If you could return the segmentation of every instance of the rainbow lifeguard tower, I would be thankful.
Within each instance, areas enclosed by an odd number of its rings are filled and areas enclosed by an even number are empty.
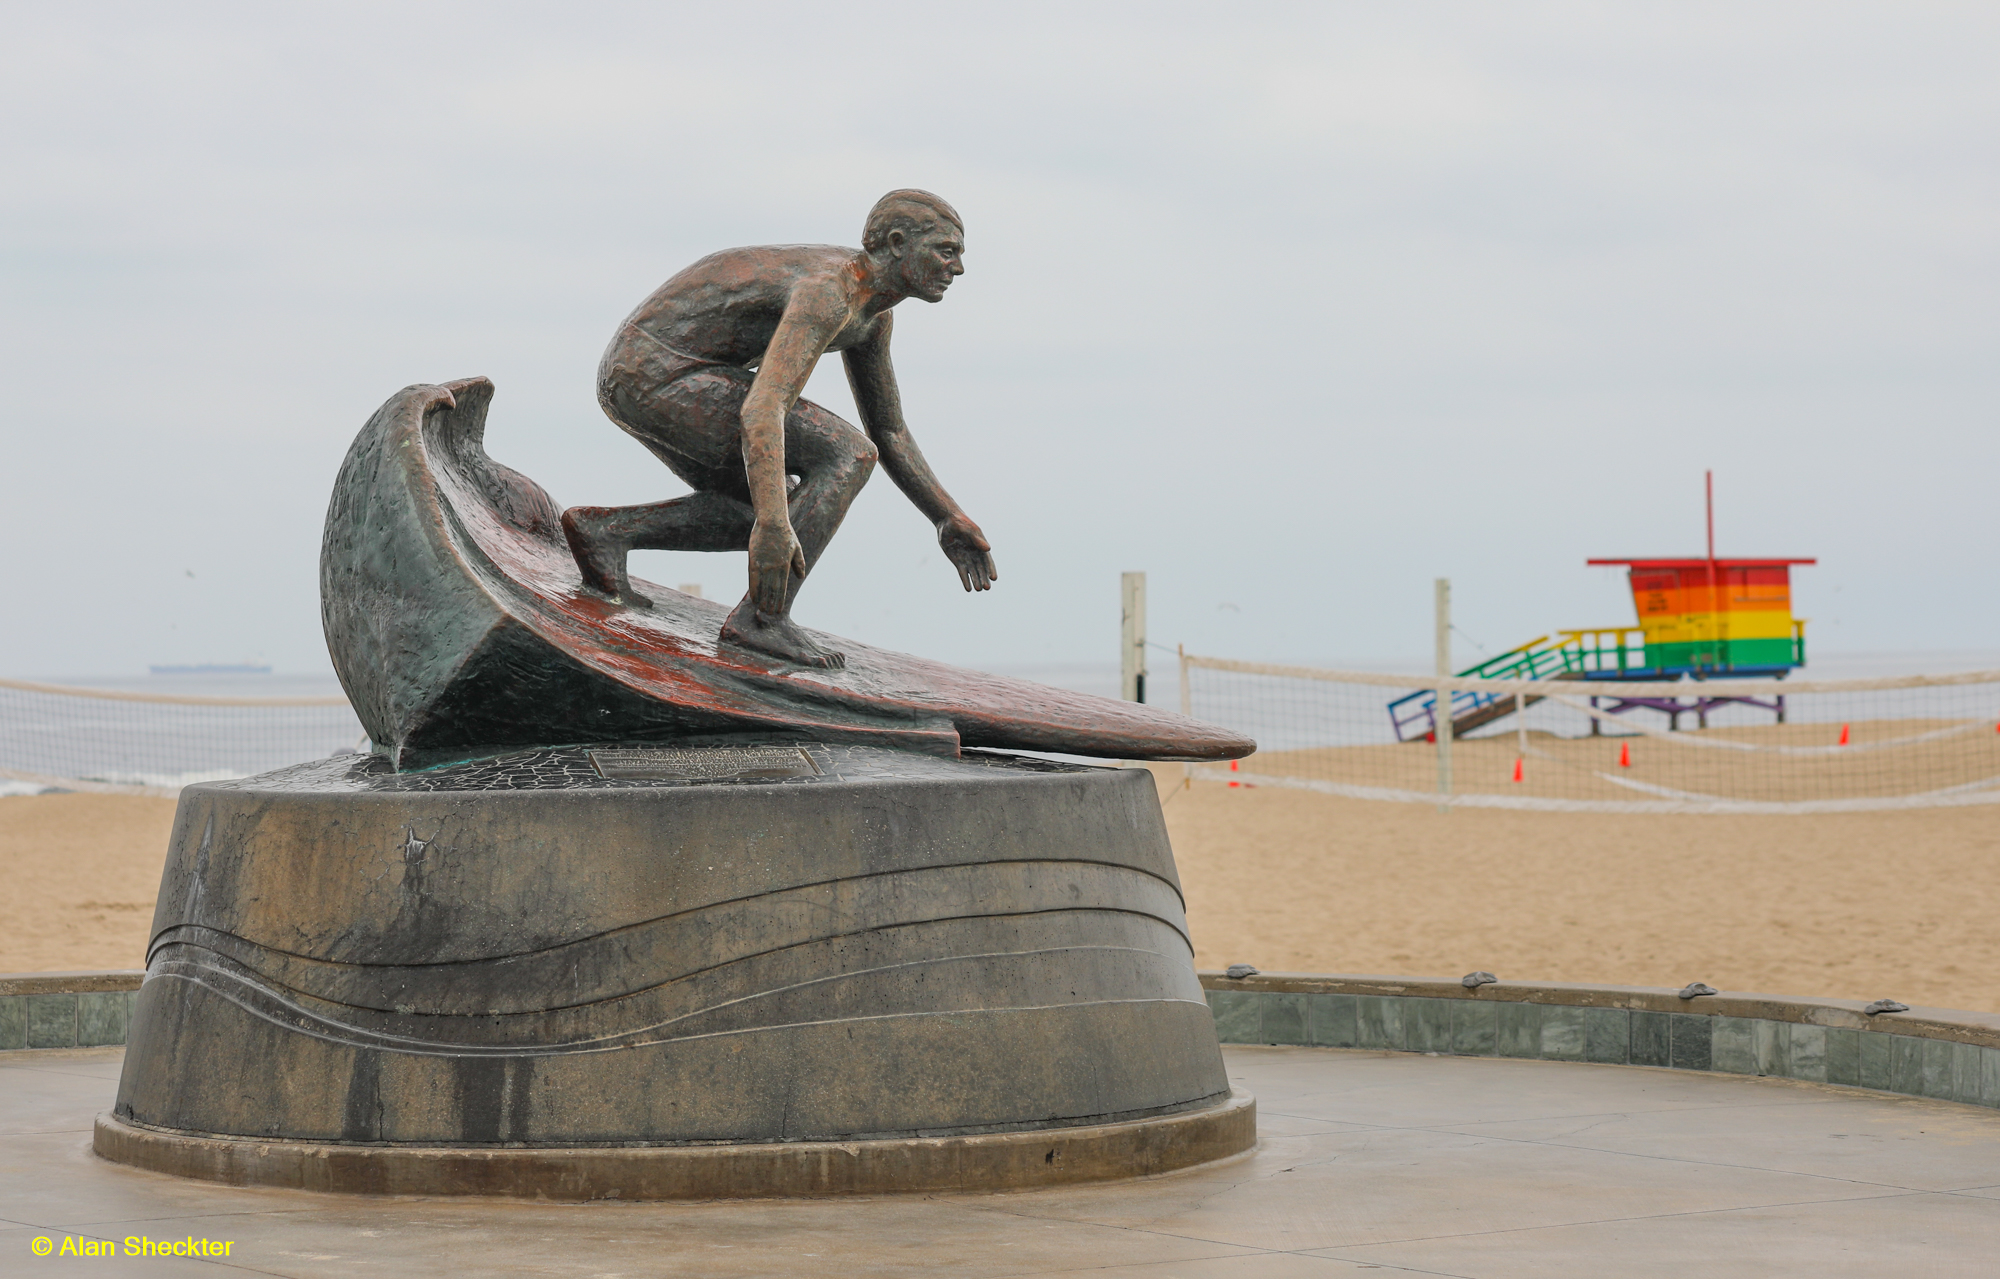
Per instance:
[[[1707,480],[1707,556],[1696,558],[1595,558],[1585,561],[1592,566],[1627,566],[1638,626],[1564,630],[1544,635],[1456,674],[1473,678],[1615,682],[1781,678],[1805,664],[1805,621],[1791,614],[1790,569],[1817,563],[1815,558],[1722,558],[1714,554],[1712,473]],[[1744,705],[1772,711],[1781,724],[1786,718],[1782,694],[1767,700],[1704,690],[1691,697],[1591,695],[1591,709],[1613,715],[1644,707],[1667,715],[1676,730],[1682,714],[1692,712],[1704,728],[1711,710],[1724,705]],[[1460,689],[1449,697],[1454,735],[1462,735],[1541,700],[1540,696],[1510,697]],[[1435,693],[1423,690],[1389,702],[1389,715],[1397,740],[1434,740],[1439,716]],[[1601,720],[1593,714],[1590,733],[1601,732]]]
[[[1805,663],[1805,621],[1791,614],[1790,567],[1817,563],[1813,558],[1755,559],[1710,557],[1702,559],[1589,559],[1589,565],[1626,565],[1639,626],[1618,631],[1616,645],[1603,646],[1604,631],[1564,633],[1577,641],[1579,668],[1567,677],[1592,681],[1763,678],[1781,679]],[[1773,712],[1779,724],[1786,720],[1784,695],[1764,699],[1703,691],[1686,701],[1675,697],[1590,697],[1591,706],[1613,715],[1644,707],[1668,716],[1671,729],[1679,729],[1681,714],[1692,711],[1700,727],[1707,728],[1709,712],[1725,705],[1745,705]],[[1591,735],[1601,732],[1601,721],[1592,717]],[[1628,641],[1635,633],[1641,642],[1635,647]]]

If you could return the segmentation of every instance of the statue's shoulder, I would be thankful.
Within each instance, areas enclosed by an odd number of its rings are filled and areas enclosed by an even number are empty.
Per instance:
[[[726,249],[707,255],[675,275],[662,287],[663,291],[679,287],[725,285],[790,287],[802,279],[845,272],[860,254],[859,250],[830,245],[795,244],[748,246]]]
[[[852,266],[860,251],[827,245],[764,245],[725,249],[701,258],[663,283],[634,310],[625,323],[648,329],[675,328],[689,324],[704,325],[725,317],[766,316],[773,322],[802,288],[820,280],[837,289],[853,276]]]

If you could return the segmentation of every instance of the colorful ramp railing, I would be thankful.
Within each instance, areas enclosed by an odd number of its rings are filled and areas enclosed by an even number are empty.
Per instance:
[[[1568,680],[1616,679],[1645,668],[1645,653],[1641,628],[1633,627],[1569,629],[1540,637],[1455,674],[1461,677],[1485,679]],[[1453,735],[1457,737],[1541,700],[1540,696],[1454,691],[1450,707]],[[1437,710],[1435,690],[1422,690],[1389,703],[1388,710],[1398,741],[1432,738],[1436,731]]]

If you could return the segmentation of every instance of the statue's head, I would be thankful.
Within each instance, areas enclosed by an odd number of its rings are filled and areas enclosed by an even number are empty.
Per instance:
[[[901,189],[885,194],[870,211],[864,227],[863,248],[876,260],[884,283],[894,292],[932,302],[940,301],[954,278],[963,273],[963,223],[956,211],[941,197],[917,189]]]

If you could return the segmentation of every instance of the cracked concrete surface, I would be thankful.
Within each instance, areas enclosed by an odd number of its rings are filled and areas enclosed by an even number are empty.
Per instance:
[[[1010,1193],[717,1203],[556,1205],[490,1201],[351,1198],[210,1186],[106,1164],[88,1153],[90,1119],[112,1102],[121,1049],[0,1053],[0,1276],[64,1274],[69,1259],[32,1256],[34,1237],[232,1239],[230,1259],[95,1260],[91,1274],[341,1276],[446,1274],[559,1277],[829,1275],[1102,1276],[1106,1279],[1307,1279],[1362,1272],[1490,1279],[1581,1277],[1992,1275],[2000,1242],[2000,1112],[1777,1080],[1581,1064],[1292,1048],[1226,1048],[1232,1080],[1259,1098],[1261,1143],[1256,1153],[1216,1166],[1139,1182]]]

